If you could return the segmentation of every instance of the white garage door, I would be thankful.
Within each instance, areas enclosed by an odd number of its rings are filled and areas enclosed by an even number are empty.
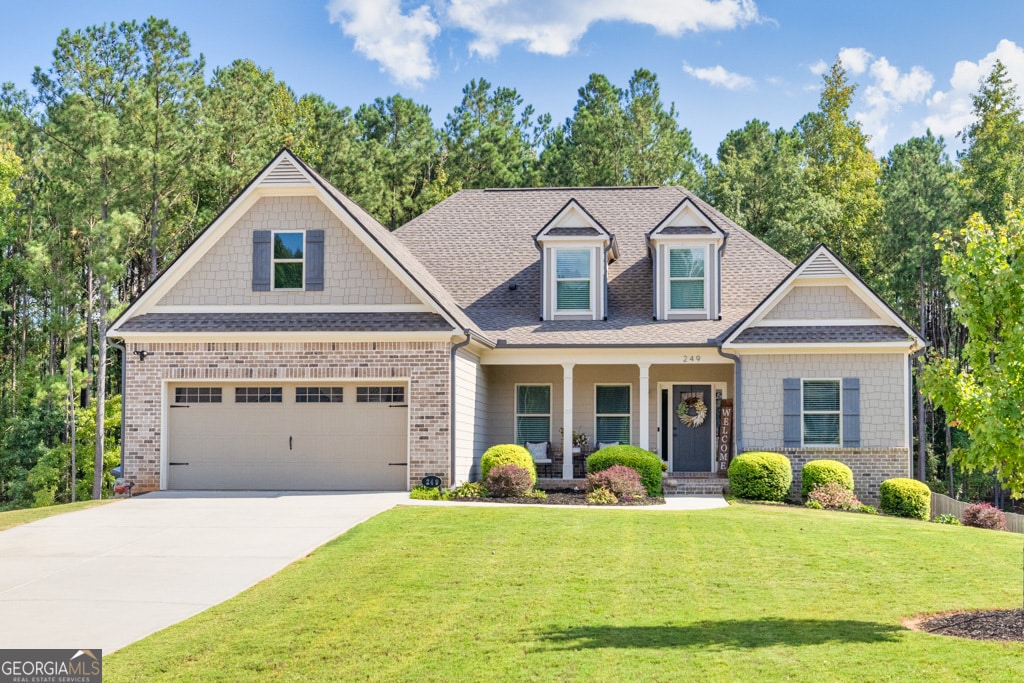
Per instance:
[[[172,489],[283,490],[405,490],[407,486],[407,397],[405,384],[324,384],[306,382],[299,384],[181,384],[169,386],[167,486]]]

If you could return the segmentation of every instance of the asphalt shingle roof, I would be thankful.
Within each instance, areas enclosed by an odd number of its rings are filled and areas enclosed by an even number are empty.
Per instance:
[[[620,188],[549,188],[506,190],[462,190],[393,233],[450,294],[487,337],[513,345],[628,345],[707,344],[723,338],[793,269],[794,265],[697,197],[680,187],[628,187]],[[685,198],[690,198],[727,237],[722,258],[722,320],[678,321],[654,321],[652,266],[646,237]],[[556,215],[573,198],[616,238],[620,257],[608,267],[608,319],[604,321],[541,321],[541,257],[532,237]]]
[[[780,326],[750,327],[739,334],[733,343],[857,343],[910,341],[907,331],[895,326],[876,326],[856,325],[850,326],[835,325],[831,326]]]
[[[440,315],[433,313],[150,313],[131,318],[120,328],[125,331],[164,332],[263,332],[308,331],[347,332],[360,331],[432,331],[451,330],[451,325]]]

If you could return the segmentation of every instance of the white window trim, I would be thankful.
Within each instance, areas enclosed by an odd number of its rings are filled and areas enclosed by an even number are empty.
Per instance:
[[[664,269],[664,293],[665,309],[668,314],[692,314],[708,316],[710,297],[709,284],[710,258],[707,244],[696,245],[666,244],[664,251],[663,263]],[[680,277],[671,277],[671,250],[684,250],[703,251],[704,267],[704,274],[702,278]],[[691,308],[673,308],[671,302],[671,282],[676,281],[693,281],[702,280],[704,293],[703,300],[704,305],[701,309]]]
[[[822,378],[813,377],[811,378],[801,378],[800,396],[801,406],[800,422],[801,434],[801,447],[812,448],[820,448],[831,449],[842,448],[843,440],[843,390],[841,378],[828,377]],[[813,382],[834,382],[838,385],[839,401],[838,411],[804,411],[804,387],[805,383],[810,381]],[[838,434],[838,443],[834,444],[826,444],[816,443],[806,444],[805,439],[804,414],[814,415],[817,414],[828,415],[836,413],[839,417],[838,423],[839,427]]]
[[[307,240],[306,231],[302,230],[273,230],[271,236],[271,265],[270,269],[271,287],[271,291],[305,291],[305,259],[307,248]],[[278,234],[298,234],[302,235],[302,259],[279,259],[274,257],[274,251],[275,239]],[[301,263],[302,267],[302,286],[297,288],[280,288],[276,286],[276,270],[275,265],[278,263]]]
[[[594,316],[596,295],[595,280],[595,248],[590,246],[563,246],[559,247],[552,247],[551,252],[552,256],[551,273],[551,309],[554,316]],[[562,309],[558,307],[558,289],[557,285],[560,281],[573,282],[589,281],[589,309]],[[558,263],[557,265],[559,251],[586,251],[588,255],[589,278],[561,278],[557,277]]]
[[[551,435],[553,428],[553,420],[552,407],[554,402],[553,383],[532,383],[526,382],[514,384],[513,407],[513,425],[514,443],[518,444],[520,440],[518,436],[518,421],[519,417],[548,417],[549,421],[549,429],[547,441],[551,444]],[[518,398],[518,391],[520,386],[545,386],[549,388],[549,404],[548,413],[544,414],[540,413],[519,413]]]
[[[599,418],[606,417],[627,417],[629,420],[629,445],[633,445],[633,426],[632,415],[634,392],[632,383],[622,383],[602,382],[594,384],[594,426],[592,447],[596,449],[598,441],[598,426]],[[629,388],[629,412],[624,414],[620,413],[597,413],[597,392],[599,387],[616,387],[618,386],[624,386]]]

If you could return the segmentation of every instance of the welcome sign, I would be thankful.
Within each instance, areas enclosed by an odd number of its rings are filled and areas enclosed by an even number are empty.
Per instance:
[[[716,448],[717,471],[722,474],[728,469],[732,448],[732,432],[734,411],[732,399],[724,399],[721,401]]]

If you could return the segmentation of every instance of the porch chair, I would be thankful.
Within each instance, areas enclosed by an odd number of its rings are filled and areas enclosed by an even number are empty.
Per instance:
[[[553,463],[550,450],[550,442],[545,441],[543,442],[526,442],[525,446],[530,453],[534,461],[537,471],[538,476],[548,478],[552,476],[551,469]]]

